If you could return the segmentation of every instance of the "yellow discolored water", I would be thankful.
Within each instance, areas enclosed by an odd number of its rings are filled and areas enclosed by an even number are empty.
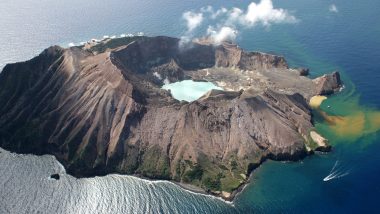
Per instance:
[[[318,96],[314,96],[310,99],[309,104],[312,108],[319,108],[319,107],[325,99],[328,99],[326,98],[328,97],[324,96],[316,95]]]
[[[366,121],[365,116],[366,115],[362,112],[358,112],[353,115],[343,116],[339,116],[329,115],[323,111],[319,111],[336,135],[343,137],[356,137],[362,135],[364,130]]]
[[[322,117],[326,123],[325,123],[328,127],[328,132],[335,138],[347,141],[354,141],[366,135],[374,133],[380,130],[380,111],[371,109],[367,109],[366,107],[359,105],[358,99],[353,98],[349,100],[345,100],[344,102],[339,101],[339,103],[333,100],[328,103],[332,105],[333,110],[329,110],[329,112],[323,110],[319,107],[326,98],[322,98],[318,97],[310,100],[310,106],[315,109]]]

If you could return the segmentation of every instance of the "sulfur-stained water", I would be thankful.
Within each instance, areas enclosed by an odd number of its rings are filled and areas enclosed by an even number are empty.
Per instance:
[[[315,117],[318,122],[317,127],[332,138],[354,142],[364,136],[376,133],[380,130],[380,111],[375,109],[360,105],[357,97],[350,97],[349,99],[341,100],[343,97],[329,99],[325,96],[315,96],[310,99],[310,106],[315,109]]]
[[[376,108],[366,106],[360,103],[358,96],[344,96],[349,93],[343,93],[339,96],[334,96],[331,98],[323,100],[320,106],[316,111],[317,124],[317,128],[324,132],[325,135],[336,141],[353,142],[353,143],[364,137],[374,134],[380,130],[380,111]]]

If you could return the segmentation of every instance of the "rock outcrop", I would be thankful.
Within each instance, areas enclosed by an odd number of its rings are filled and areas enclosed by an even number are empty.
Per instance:
[[[339,72],[336,71],[331,74],[326,74],[313,80],[314,83],[317,84],[317,94],[320,95],[328,95],[332,94],[336,92],[342,87],[342,83],[341,81]]]
[[[307,68],[298,68],[296,69],[300,76],[308,76],[309,74],[309,69]]]
[[[313,129],[311,112],[306,99],[316,94],[329,92],[341,84],[338,73],[313,81],[290,71],[284,57],[256,52],[245,52],[235,45],[227,44],[217,46],[195,43],[188,49],[178,49],[178,39],[166,37],[142,37],[110,49],[104,45],[89,47],[75,47],[64,49],[56,46],[49,48],[30,61],[6,65],[0,77],[0,147],[21,153],[52,154],[66,167],[68,172],[79,177],[111,173],[136,174],[149,178],[168,179],[199,186],[210,191],[224,191],[223,195],[233,191],[246,181],[247,175],[265,159],[284,160],[298,160],[308,154],[308,149],[318,144],[310,139],[310,133]],[[199,99],[190,103],[178,101],[172,98],[169,92],[159,88],[166,82],[192,78],[212,81],[229,91],[211,91]]]

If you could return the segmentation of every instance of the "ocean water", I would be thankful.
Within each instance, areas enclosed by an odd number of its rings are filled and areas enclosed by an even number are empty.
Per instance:
[[[222,88],[218,87],[212,83],[210,82],[198,82],[190,80],[183,80],[183,81],[167,84],[165,84],[162,88],[166,90],[170,90],[173,97],[178,100],[184,100],[190,102],[195,100],[199,98],[207,92],[213,89],[222,90],[224,90]]]
[[[226,203],[220,199],[199,194],[195,194],[184,190],[178,186],[166,181],[150,181],[130,176],[112,175],[101,177],[77,179],[65,173],[65,169],[53,156],[47,155],[42,156],[26,155],[19,155],[0,149],[0,169],[2,172],[0,175],[1,194],[0,192],[0,213],[185,213],[195,213],[199,210],[207,212],[222,212],[226,210],[234,211],[232,204]],[[56,173],[60,174],[60,180],[51,179],[50,175]],[[198,206],[203,206],[201,210]]]
[[[326,136],[334,147],[332,152],[325,154],[318,153],[299,162],[281,162],[267,161],[253,173],[250,183],[231,205],[215,198],[187,192],[168,182],[150,182],[132,177],[113,175],[84,179],[76,179],[64,173],[64,169],[50,156],[18,155],[0,151],[0,213],[120,213],[124,212],[147,213],[368,213],[376,213],[380,198],[380,154],[380,139],[378,121],[378,114],[380,107],[380,12],[380,2],[376,0],[350,1],[338,0],[272,0],[275,7],[287,9],[300,21],[294,24],[275,24],[269,27],[241,28],[236,42],[246,50],[256,50],[284,55],[291,66],[305,66],[310,68],[313,77],[335,70],[342,71],[345,88],[342,92],[327,99],[321,107],[336,123],[330,124],[316,116],[316,126],[319,132]],[[68,1],[40,0],[3,0],[0,7],[0,67],[12,62],[27,60],[40,52],[49,45],[58,44],[63,46],[109,35],[143,31],[148,35],[182,36],[186,31],[186,26],[181,18],[183,12],[211,5],[215,8],[226,7],[246,8],[250,1],[219,1],[213,0],[180,2],[172,0],[155,1],[133,0],[128,1],[116,0],[104,2],[99,0]],[[62,172],[60,181],[49,180],[48,176],[54,172]],[[207,23],[195,33],[200,36],[207,29]],[[329,6],[336,4],[338,12],[329,12]],[[335,178],[327,181],[322,180],[332,173]]]

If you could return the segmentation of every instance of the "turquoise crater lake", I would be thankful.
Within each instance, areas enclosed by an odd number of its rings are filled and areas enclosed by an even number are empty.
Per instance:
[[[162,88],[166,90],[170,90],[171,93],[174,98],[178,100],[183,101],[182,100],[190,102],[198,99],[203,95],[212,89],[223,90],[223,89],[217,86],[210,82],[199,82],[191,80],[183,80],[183,81],[167,84],[165,84]]]

